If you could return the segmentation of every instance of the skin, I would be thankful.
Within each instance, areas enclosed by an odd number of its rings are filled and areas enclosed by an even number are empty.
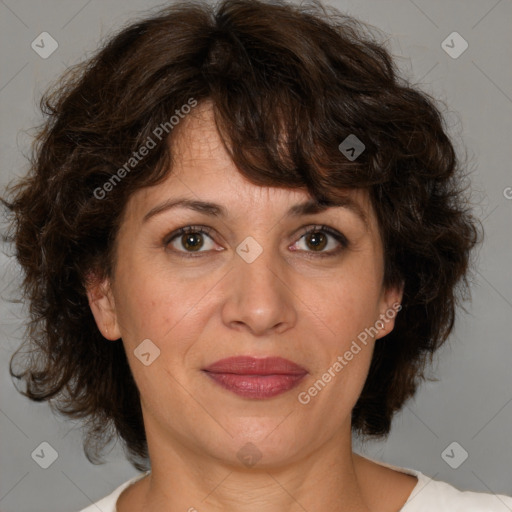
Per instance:
[[[376,464],[351,452],[350,416],[368,374],[374,343],[393,329],[394,321],[390,320],[307,405],[296,399],[325,373],[365,328],[372,326],[402,298],[402,289],[383,289],[383,248],[373,210],[364,190],[347,190],[347,194],[363,208],[369,220],[368,228],[351,210],[335,206],[321,213],[294,218],[284,216],[289,207],[311,198],[306,190],[262,187],[246,181],[229,158],[216,131],[210,104],[204,102],[183,120],[174,143],[175,167],[165,181],[153,187],[139,190],[129,198],[117,240],[115,269],[111,277],[88,286],[89,304],[102,334],[113,342],[123,343],[140,395],[152,469],[152,474],[126,489],[118,499],[118,512],[140,511],[157,512],[183,511],[266,512],[333,510],[340,512],[392,512],[402,508],[418,479]],[[304,367],[309,372],[297,388],[267,400],[244,399],[220,387],[200,370],[222,358],[236,355],[282,356]],[[164,201],[181,196],[219,203],[229,211],[225,219],[185,209],[166,210],[143,221],[145,214]],[[337,255],[322,258],[317,254],[341,247],[334,237],[324,232],[328,244],[318,251],[304,230],[322,223],[344,234],[351,244]],[[179,236],[166,246],[168,235],[182,226],[203,225],[212,228],[212,234],[195,235],[202,244],[200,258],[187,258],[186,236]],[[250,235],[264,250],[251,264],[237,255],[236,247]],[[160,355],[147,367],[133,353],[144,339],[149,339],[160,349]],[[262,454],[258,463],[248,468],[236,455],[250,441]]]

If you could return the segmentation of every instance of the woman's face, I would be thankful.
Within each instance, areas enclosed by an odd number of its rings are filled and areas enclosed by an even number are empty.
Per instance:
[[[336,206],[319,213],[289,214],[289,209],[312,198],[302,189],[265,188],[251,184],[240,174],[228,156],[215,129],[211,109],[199,107],[182,121],[184,129],[175,143],[176,162],[172,174],[161,184],[136,192],[128,202],[117,240],[116,268],[112,280],[89,292],[91,307],[103,336],[123,343],[140,395],[150,453],[152,445],[186,448],[197,455],[247,465],[258,461],[263,468],[305,457],[333,439],[347,441],[350,435],[350,415],[366,379],[375,340],[391,331],[401,291],[383,289],[383,252],[374,213],[363,190],[347,190],[347,197],[366,215],[367,226],[354,208]],[[303,368],[303,373],[268,366],[257,375],[230,375],[250,371],[239,362],[215,375],[204,370],[219,360],[239,356],[284,358]],[[178,199],[218,204],[223,213],[214,215],[205,208],[165,207]],[[347,246],[317,226],[325,225],[348,240]],[[192,233],[172,235],[177,229],[193,225]],[[316,234],[304,235],[305,231],[316,226]]]

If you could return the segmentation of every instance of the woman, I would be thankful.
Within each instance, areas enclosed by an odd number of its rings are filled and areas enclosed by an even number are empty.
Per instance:
[[[135,468],[146,471],[83,511],[281,511],[318,510],[390,512],[505,510],[512,502],[508,496],[459,491],[416,470],[385,465],[353,453],[350,435],[384,437],[389,433],[392,417],[417,390],[427,361],[451,334],[458,300],[467,292],[470,254],[479,240],[478,224],[469,211],[462,189],[462,172],[434,101],[399,78],[389,54],[356,21],[333,10],[247,0],[226,0],[215,8],[201,3],[179,3],[124,29],[89,61],[70,70],[43,104],[49,118],[40,134],[30,175],[12,188],[13,237],[33,318],[28,339],[35,357],[15,369],[18,353],[11,362],[11,374],[27,383],[26,396],[48,401],[70,417],[87,418],[86,453],[92,462],[115,427]]]

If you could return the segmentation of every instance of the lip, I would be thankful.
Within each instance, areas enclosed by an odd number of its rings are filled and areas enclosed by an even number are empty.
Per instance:
[[[307,373],[304,368],[289,360],[279,357],[271,357],[257,358],[250,356],[237,356],[219,360],[204,369],[206,371],[214,373],[227,373],[243,375],[273,375],[277,374],[284,375],[297,375]]]
[[[302,379],[308,374],[307,370],[293,362],[280,357],[255,358],[250,356],[240,356],[222,359],[203,369],[204,373],[222,387],[240,396],[247,398],[264,399],[273,397],[288,391],[297,386]]]

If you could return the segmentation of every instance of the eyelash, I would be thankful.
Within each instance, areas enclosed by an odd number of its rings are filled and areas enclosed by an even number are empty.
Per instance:
[[[350,245],[346,237],[341,233],[325,225],[314,225],[302,233],[298,240],[307,235],[313,233],[323,232],[331,236],[337,241],[338,241],[341,247],[327,252],[316,253],[312,251],[296,250],[300,252],[312,253],[312,258],[321,257],[331,257],[336,256]],[[185,226],[174,231],[165,237],[163,243],[167,248],[175,239],[184,234],[197,233],[205,234],[212,238],[213,230],[206,226]],[[192,253],[184,251],[179,251],[172,249],[172,251],[177,253],[181,256],[187,258],[193,258],[202,257],[203,254],[210,251],[203,251],[196,253]]]

